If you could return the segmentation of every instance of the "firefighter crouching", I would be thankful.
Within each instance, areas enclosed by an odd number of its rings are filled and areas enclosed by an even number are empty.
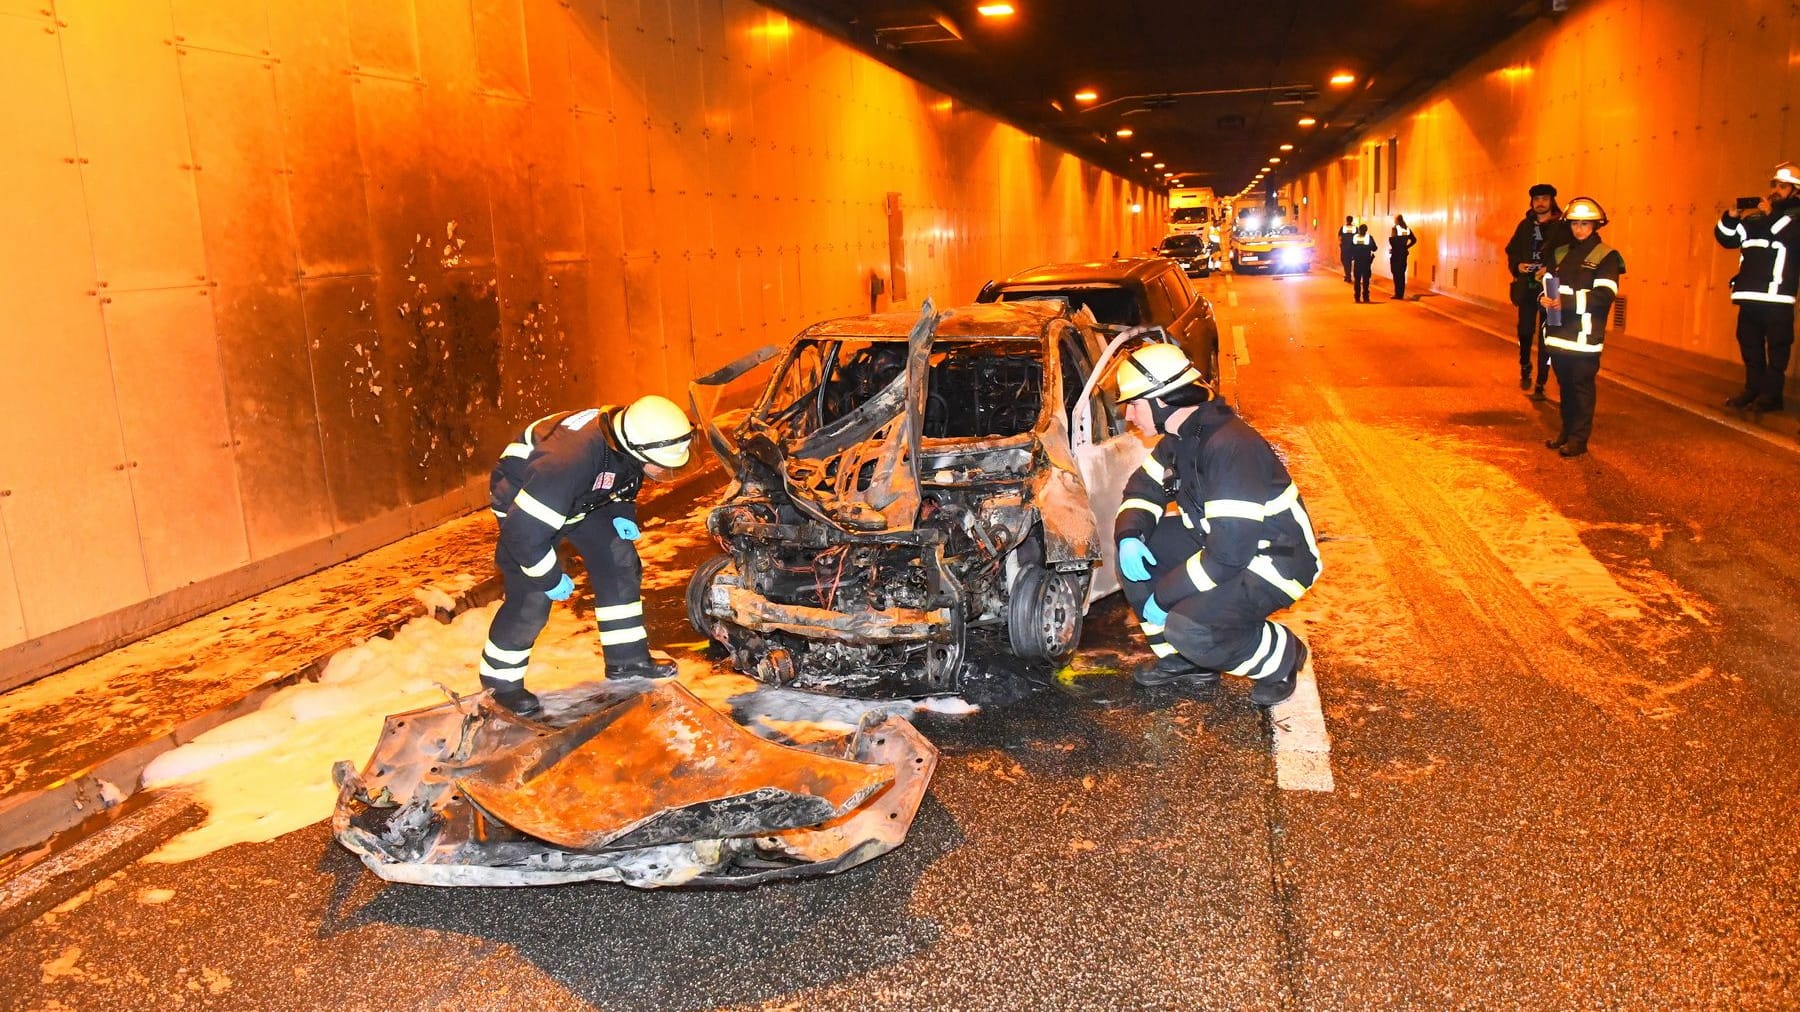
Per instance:
[[[1310,519],[1285,466],[1266,441],[1219,399],[1178,346],[1148,343],[1124,358],[1116,375],[1119,397],[1134,428],[1158,439],[1145,463],[1129,477],[1114,528],[1123,587],[1158,660],[1133,675],[1140,685],[1186,684],[1203,688],[1218,683],[1220,671],[1253,679],[1251,699],[1267,707],[1290,697],[1309,653],[1304,641],[1267,616],[1294,603],[1315,581],[1322,566]]]
[[[1745,372],[1744,390],[1725,401],[1728,407],[1767,411],[1782,410],[1786,371],[1794,339],[1795,302],[1800,280],[1800,218],[1800,167],[1785,162],[1776,168],[1771,180],[1767,214],[1745,207],[1724,210],[1714,236],[1722,247],[1740,250],[1739,270],[1731,280],[1732,300],[1738,307],[1736,335]]]
[[[557,546],[567,538],[588,567],[607,678],[673,675],[675,666],[650,658],[641,599],[641,563],[633,542],[637,539],[636,500],[643,478],[664,479],[688,462],[693,428],[684,412],[670,400],[652,394],[621,408],[611,406],[552,414],[531,424],[502,454],[490,480],[491,506],[500,523],[494,559],[504,580],[505,597],[492,622],[480,662],[480,681],[500,705],[526,716],[539,711],[539,699],[525,688],[524,680],[533,645],[549,619],[552,602],[567,600],[575,585],[558,558]]]
[[[1601,242],[1599,231],[1608,221],[1600,205],[1591,198],[1577,197],[1563,211],[1573,242],[1553,251],[1546,262],[1560,289],[1560,299],[1541,296],[1539,302],[1547,309],[1561,306],[1561,322],[1547,325],[1544,338],[1560,390],[1561,432],[1545,444],[1565,458],[1585,454],[1592,427],[1596,396],[1596,384],[1606,327],[1625,266],[1619,253]]]

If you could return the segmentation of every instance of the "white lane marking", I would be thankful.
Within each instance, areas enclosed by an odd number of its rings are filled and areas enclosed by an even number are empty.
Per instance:
[[[1270,717],[1273,728],[1272,747],[1276,764],[1277,784],[1280,789],[1332,792],[1335,786],[1330,764],[1330,738],[1325,725],[1311,656],[1299,674],[1293,696],[1270,709]]]
[[[1250,355],[1248,349],[1246,335],[1246,329],[1244,325],[1239,324],[1231,326],[1236,363],[1241,367],[1250,363]]]
[[[1227,292],[1227,300],[1229,305],[1234,308],[1238,307],[1239,303],[1238,293],[1233,288]]]

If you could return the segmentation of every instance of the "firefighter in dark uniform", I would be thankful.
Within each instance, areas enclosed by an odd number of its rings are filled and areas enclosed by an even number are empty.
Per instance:
[[[661,479],[687,463],[693,428],[683,411],[667,398],[651,395],[639,399],[626,408],[606,407],[552,414],[531,424],[503,453],[490,479],[491,505],[501,527],[494,557],[504,582],[505,598],[492,621],[480,662],[480,681],[499,704],[525,716],[539,711],[539,701],[523,684],[533,644],[548,621],[552,602],[567,600],[575,585],[558,560],[557,547],[566,538],[587,565],[595,601],[595,614],[608,678],[670,676],[674,665],[654,662],[649,653],[641,599],[641,563],[633,542],[637,539],[636,500],[643,478]]]
[[[1404,300],[1410,250],[1419,241],[1407,225],[1403,215],[1396,214],[1388,248],[1391,275],[1394,287],[1394,300]]]
[[[1356,226],[1354,216],[1346,215],[1344,224],[1339,230],[1339,241],[1340,259],[1343,266],[1344,279],[1347,283],[1352,282],[1352,242],[1356,232]]]
[[[1579,197],[1572,200],[1564,215],[1573,242],[1550,252],[1545,261],[1560,286],[1561,323],[1546,328],[1544,342],[1549,349],[1560,392],[1561,432],[1545,444],[1567,458],[1585,453],[1591,432],[1596,396],[1596,381],[1610,310],[1619,293],[1619,279],[1626,270],[1621,255],[1601,241],[1600,230],[1608,221],[1602,207],[1591,198]],[[1539,301],[1546,308],[1559,303],[1545,295]]]
[[[1310,519],[1284,464],[1265,440],[1220,400],[1178,346],[1146,343],[1123,359],[1116,374],[1119,396],[1134,427],[1157,440],[1144,464],[1128,478],[1114,528],[1123,589],[1158,660],[1135,673],[1134,680],[1147,687],[1177,682],[1202,687],[1218,684],[1220,671],[1253,679],[1251,699],[1267,707],[1290,697],[1309,653],[1304,641],[1267,616],[1294,603],[1315,581],[1322,566]]]
[[[1542,400],[1549,371],[1549,353],[1542,340],[1543,328],[1542,307],[1539,300],[1542,291],[1541,280],[1548,252],[1571,242],[1561,210],[1557,204],[1555,186],[1541,182],[1529,188],[1530,206],[1504,250],[1512,277],[1509,296],[1517,311],[1516,333],[1519,344],[1520,390],[1530,390],[1533,399]],[[1534,343],[1537,347],[1535,385],[1533,381]]]
[[[1370,286],[1372,278],[1372,269],[1378,247],[1375,237],[1369,233],[1367,223],[1357,226],[1351,241],[1351,254],[1353,265],[1353,289],[1356,303],[1370,303]]]
[[[1785,162],[1776,168],[1771,184],[1767,214],[1726,209],[1716,229],[1716,239],[1724,248],[1741,250],[1738,273],[1731,279],[1732,300],[1738,307],[1736,334],[1745,371],[1745,389],[1725,402],[1728,407],[1765,411],[1782,410],[1786,369],[1794,340],[1795,300],[1800,285],[1800,167]]]

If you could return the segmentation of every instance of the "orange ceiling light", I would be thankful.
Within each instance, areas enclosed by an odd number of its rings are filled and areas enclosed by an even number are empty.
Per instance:
[[[1016,13],[1015,7],[1008,3],[990,3],[977,6],[978,13],[985,17],[1009,17]]]
[[[1162,162],[1155,162],[1152,167],[1159,170],[1166,168],[1166,163]]]
[[[1356,75],[1347,71],[1340,71],[1332,75],[1328,82],[1335,87],[1342,87],[1350,85],[1356,81]]]
[[[1297,121],[1299,126],[1304,127],[1310,127],[1316,125],[1318,121],[1315,117],[1309,116],[1303,116]]]
[[[1120,127],[1115,132],[1115,136],[1125,140],[1134,136],[1134,131],[1129,127]]]
[[[1268,161],[1270,165],[1278,164],[1283,160],[1279,157],[1271,157]]]
[[[1285,143],[1279,146],[1279,150],[1283,152],[1289,152],[1293,150],[1295,146],[1290,143]]]
[[[1097,100],[1098,96],[1098,92],[1090,88],[1076,92],[1073,97],[1077,102],[1086,103],[1091,103]]]
[[[1154,152],[1152,151],[1146,150],[1139,153],[1139,157],[1146,159],[1154,157]]]

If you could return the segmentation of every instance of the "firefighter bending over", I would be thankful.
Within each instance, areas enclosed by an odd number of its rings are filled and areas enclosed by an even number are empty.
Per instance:
[[[1322,566],[1310,519],[1287,470],[1268,443],[1219,398],[1177,346],[1149,343],[1131,352],[1121,363],[1115,379],[1131,425],[1157,441],[1143,465],[1129,477],[1114,529],[1123,587],[1158,660],[1133,674],[1135,682],[1149,686],[1179,682],[1201,688],[1217,684],[1220,672],[1251,678],[1252,701],[1269,707],[1291,696],[1309,651],[1304,641],[1267,616],[1294,603],[1315,581]]]
[[[490,480],[491,506],[500,523],[495,560],[504,580],[505,597],[492,622],[480,661],[480,681],[499,704],[525,716],[539,711],[538,697],[525,689],[524,679],[533,645],[549,619],[551,602],[567,600],[575,585],[558,560],[557,547],[566,538],[581,556],[589,573],[607,678],[672,676],[674,666],[650,658],[641,599],[641,563],[633,541],[637,540],[636,499],[644,477],[661,480],[687,463],[693,428],[684,412],[666,397],[644,396],[623,409],[612,406],[552,414],[531,424],[502,454]]]

